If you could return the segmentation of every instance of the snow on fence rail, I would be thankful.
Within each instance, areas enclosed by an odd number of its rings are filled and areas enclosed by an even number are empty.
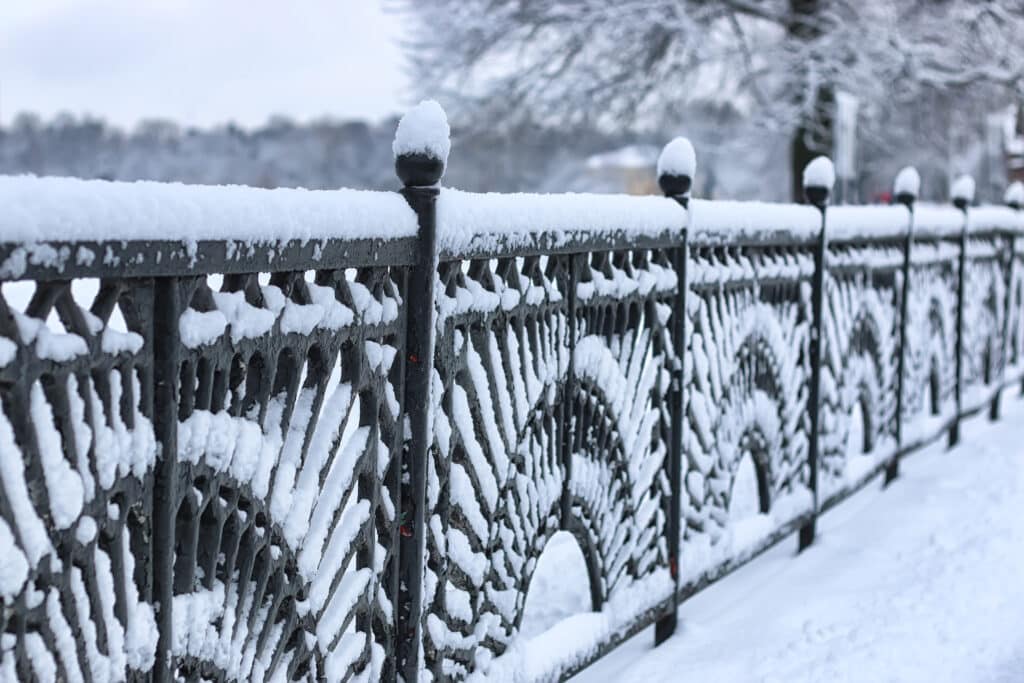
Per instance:
[[[882,473],[895,478],[901,456],[947,432],[955,441],[960,419],[987,406],[998,413],[1000,390],[1024,375],[1024,257],[1021,187],[1008,192],[1008,207],[972,207],[968,182],[957,183],[953,207],[915,205],[916,173],[901,172],[893,207],[827,207],[829,170],[822,160],[807,174],[809,206],[690,200],[695,161],[688,143],[673,141],[658,168],[665,197],[476,195],[438,188],[449,146],[433,106],[414,113],[395,146],[402,194],[213,188],[26,178],[0,178],[0,663],[3,680],[412,680],[563,678],[653,622],[659,643],[674,631],[676,604],[790,533],[811,544],[816,516]],[[548,539],[557,530],[572,532],[584,553],[594,613],[568,645],[518,639],[530,579]]]

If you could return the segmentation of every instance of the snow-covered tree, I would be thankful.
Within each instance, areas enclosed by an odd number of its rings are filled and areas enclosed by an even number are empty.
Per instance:
[[[1019,94],[1024,72],[1024,52],[1016,43],[1024,32],[1024,4],[989,0],[394,0],[413,20],[414,29],[407,47],[416,82],[424,91],[445,100],[458,124],[510,128],[525,119],[569,126],[592,123],[609,128],[679,129],[687,106],[694,101],[727,101],[738,107],[762,134],[767,131],[790,136],[792,169],[799,170],[813,156],[831,151],[835,94],[843,90],[859,97],[861,133],[869,145],[899,142],[905,131],[892,130],[896,110],[914,110],[941,101],[953,108],[995,110]],[[800,173],[792,173],[797,196]]]

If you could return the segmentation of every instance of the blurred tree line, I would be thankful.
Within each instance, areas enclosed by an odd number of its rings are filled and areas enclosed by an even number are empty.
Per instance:
[[[322,120],[301,124],[279,116],[252,130],[230,124],[204,129],[184,127],[167,120],[145,120],[128,132],[97,118],[61,114],[47,121],[34,114],[19,114],[7,127],[0,127],[0,174],[34,174],[117,180],[150,180],[204,184],[240,184],[262,187],[397,189],[391,149],[397,116],[379,122]],[[752,127],[749,117],[728,103],[703,100],[688,104],[680,126],[653,126],[646,129],[609,129],[584,123],[563,127],[523,120],[505,127],[457,126],[453,130],[453,152],[443,184],[471,191],[620,192],[635,190],[629,179],[650,174],[650,191],[655,191],[654,162],[662,144],[680,131],[692,139],[699,156],[695,195],[710,198],[785,200],[789,198],[788,135]],[[1000,198],[1005,179],[1001,172],[985,175],[985,104],[979,101],[974,108],[953,107],[940,99],[890,113],[886,125],[904,131],[899,141],[860,137],[860,201],[870,201],[889,188],[895,172],[906,163],[915,163],[923,176],[923,198],[945,200],[949,176],[970,171],[978,178],[981,199]],[[624,169],[632,175],[594,166],[622,149],[637,148],[647,154],[647,167]],[[991,178],[991,191],[986,193],[986,178]]]
[[[0,174],[36,174],[119,180],[152,180],[207,184],[240,184],[262,187],[281,187],[383,189],[398,187],[390,148],[398,117],[379,122],[323,120],[300,125],[284,117],[273,117],[263,126],[249,130],[230,124],[207,129],[184,127],[167,120],[148,120],[128,132],[96,118],[61,114],[46,122],[33,114],[19,114],[8,127],[0,128]],[[444,183],[472,191],[520,191],[544,189],[549,179],[564,177],[564,168],[593,154],[629,144],[648,141],[649,136],[633,134],[609,134],[590,129],[569,132],[523,123],[515,136],[453,132],[455,152]]]

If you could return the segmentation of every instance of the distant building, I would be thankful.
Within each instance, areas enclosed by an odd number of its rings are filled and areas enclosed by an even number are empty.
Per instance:
[[[656,172],[657,160],[660,150],[652,145],[637,144],[625,146],[615,150],[590,156],[585,160],[584,171],[588,185],[597,191],[612,192],[621,192],[637,195],[656,194],[660,193],[657,183]]]

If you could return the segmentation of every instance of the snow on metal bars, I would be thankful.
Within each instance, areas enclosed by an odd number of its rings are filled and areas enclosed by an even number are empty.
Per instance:
[[[450,148],[443,110],[426,102],[402,119],[394,146],[402,193],[224,188],[0,177],[0,680],[555,680],[568,676],[652,622],[659,642],[674,632],[676,604],[792,532],[812,543],[816,516],[884,472],[895,478],[902,455],[948,432],[956,440],[960,418],[987,407],[997,416],[1000,389],[1024,375],[1024,277],[1020,188],[1007,192],[1007,207],[971,207],[970,182],[956,182],[953,207],[915,203],[920,178],[910,169],[900,173],[892,207],[828,207],[832,166],[817,159],[806,175],[808,206],[690,199],[696,156],[684,138],[669,143],[658,168],[665,197],[471,194],[439,188]],[[559,529],[572,533],[586,558],[587,575],[563,578],[589,584],[593,613],[566,637],[518,637],[530,582],[546,542]]]

